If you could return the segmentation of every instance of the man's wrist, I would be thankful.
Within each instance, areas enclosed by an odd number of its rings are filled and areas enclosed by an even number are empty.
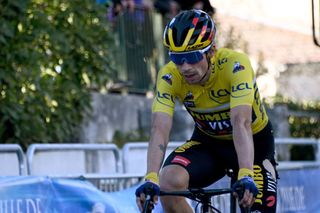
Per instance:
[[[149,181],[154,183],[158,185],[159,185],[159,178],[157,173],[155,172],[149,172],[144,178],[145,181]]]
[[[252,178],[254,177],[254,173],[251,169],[245,168],[241,168],[238,173],[238,180],[239,180],[244,177],[247,176],[251,177]]]

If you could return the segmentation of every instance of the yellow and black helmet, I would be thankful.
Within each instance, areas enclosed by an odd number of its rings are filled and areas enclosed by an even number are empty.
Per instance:
[[[173,18],[170,22],[165,28],[163,37],[164,41],[164,45],[169,48],[169,51],[174,52],[185,52],[197,50],[201,50],[207,47],[212,44],[215,38],[216,29],[213,21],[209,15],[203,11],[194,9],[192,10],[183,11]]]

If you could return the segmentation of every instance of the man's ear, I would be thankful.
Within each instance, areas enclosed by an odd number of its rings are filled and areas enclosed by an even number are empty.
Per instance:
[[[214,56],[216,49],[215,45],[211,45],[213,46],[209,49],[208,54],[208,55],[210,58]]]

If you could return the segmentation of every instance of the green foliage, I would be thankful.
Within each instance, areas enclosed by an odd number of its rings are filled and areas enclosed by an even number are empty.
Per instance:
[[[314,102],[294,102],[290,100],[288,103],[288,108],[292,110],[302,111],[304,112],[311,113],[310,116],[300,116],[290,115],[289,118],[290,129],[290,133],[292,137],[316,138],[320,138],[320,103]],[[291,150],[291,160],[315,160],[315,151],[313,145],[302,145],[298,146],[292,146],[290,152]]]
[[[297,101],[278,95],[271,101],[268,103],[273,102],[273,104],[285,104],[289,110],[297,113],[289,115],[288,120],[290,127],[290,135],[293,137],[303,137],[320,138],[320,101]]]
[[[269,105],[272,101],[274,105],[275,104],[285,104],[291,112],[295,112],[294,114],[290,114],[288,117],[290,136],[296,138],[320,138],[320,102],[316,101],[312,102],[313,101],[295,101],[289,98],[281,97],[283,96],[278,95],[271,101],[269,99]],[[315,160],[315,151],[314,146],[310,145],[292,145],[290,149],[291,160]]]
[[[0,7],[0,130],[0,140],[4,143],[19,143],[25,147],[32,142],[63,142],[74,140],[84,115],[90,110],[90,89],[101,89],[106,83],[112,72],[112,61],[111,46],[113,42],[107,21],[105,17],[105,8],[90,0],[76,0],[72,1],[62,0],[53,0],[49,1],[39,0],[12,0],[8,1],[0,0]]]
[[[292,137],[303,137],[308,138],[306,137],[319,138],[320,136],[320,117],[313,117],[303,116],[299,117],[295,116],[291,116],[289,117],[290,131]]]
[[[282,95],[278,95],[273,98],[272,102],[282,104],[286,104],[290,110],[298,110],[308,112],[316,112],[314,113],[320,112],[320,102],[318,101],[300,101],[294,100],[290,98],[281,96]]]
[[[292,145],[290,148],[290,156],[291,156],[290,160],[296,161],[295,160],[299,161],[304,160],[312,161],[315,160],[316,156],[315,155],[315,147],[311,145]]]

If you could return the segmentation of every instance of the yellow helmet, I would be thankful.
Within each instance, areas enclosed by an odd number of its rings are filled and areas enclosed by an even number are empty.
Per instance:
[[[201,50],[207,47],[212,44],[215,38],[216,29],[215,24],[209,15],[203,11],[194,9],[190,10],[184,11],[175,16],[166,27],[164,31],[163,40],[165,46],[168,47],[170,52],[185,52],[197,50]]]

